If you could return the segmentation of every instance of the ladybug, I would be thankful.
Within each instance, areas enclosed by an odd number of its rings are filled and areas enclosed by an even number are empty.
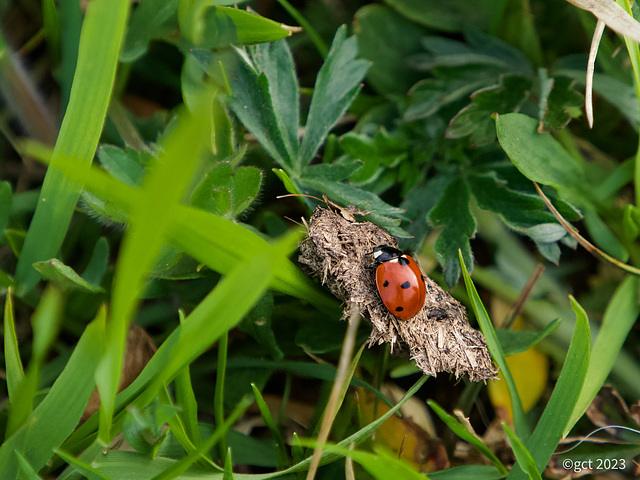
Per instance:
[[[426,287],[422,273],[414,259],[400,251],[387,245],[380,245],[375,247],[372,253],[374,262],[371,266],[376,266],[376,284],[379,295],[387,309],[396,317],[402,320],[408,320],[415,316],[423,307],[426,295]]]

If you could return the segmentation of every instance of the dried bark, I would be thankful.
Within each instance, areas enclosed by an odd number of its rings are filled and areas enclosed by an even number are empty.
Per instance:
[[[330,204],[331,208],[317,207],[307,226],[308,236],[301,242],[299,262],[308,269],[311,276],[318,276],[331,292],[345,304],[343,318],[349,318],[353,312],[357,311],[370,321],[373,327],[368,344],[390,343],[391,352],[407,354],[425,374],[436,376],[438,372],[453,372],[457,378],[466,374],[473,382],[495,377],[498,371],[493,364],[482,333],[470,327],[463,306],[428,277],[424,276],[427,292],[424,306],[416,316],[408,320],[401,320],[392,315],[384,305],[378,294],[375,283],[375,270],[370,267],[372,250],[375,246],[385,244],[397,248],[397,241],[383,229],[369,222],[356,222],[355,215],[365,214],[353,206],[343,208]]]

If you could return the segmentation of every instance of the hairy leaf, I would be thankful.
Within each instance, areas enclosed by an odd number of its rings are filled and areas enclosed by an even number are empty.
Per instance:
[[[462,180],[456,180],[449,185],[437,206],[431,210],[428,217],[434,226],[442,226],[443,229],[436,242],[435,251],[439,261],[444,269],[445,279],[448,285],[452,286],[456,284],[460,276],[461,272],[458,254],[458,250],[461,251],[466,265],[473,265],[473,258],[469,242],[476,232],[476,222],[470,211],[469,206],[470,193],[467,184]]]
[[[309,164],[333,127],[352,104],[361,89],[361,82],[370,66],[369,62],[363,59],[358,59],[358,46],[356,37],[346,37],[346,27],[342,26],[337,31],[331,46],[330,52],[318,74],[307,120],[305,136],[302,141],[299,159],[301,165]]]

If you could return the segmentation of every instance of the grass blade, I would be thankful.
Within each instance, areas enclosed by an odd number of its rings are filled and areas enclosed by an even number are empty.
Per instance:
[[[126,0],[93,0],[88,6],[81,34],[77,65],[69,103],[55,148],[51,166],[47,171],[36,210],[34,214],[16,270],[17,294],[22,296],[34,286],[39,278],[38,272],[32,268],[32,263],[56,256],[67,230],[73,212],[83,185],[69,179],[56,165],[62,155],[77,158],[80,167],[88,167],[94,155],[103,126],[113,86],[120,48],[123,40],[130,2]]]
[[[380,451],[375,453],[359,450],[353,450],[349,448],[328,444],[318,445],[317,442],[307,440],[302,442],[308,445],[322,448],[323,450],[353,459],[357,462],[370,474],[377,480],[386,480],[394,478],[399,478],[405,480],[425,480],[425,476],[417,471],[408,464],[394,456],[390,452]]]
[[[30,480],[41,480],[41,478],[33,468],[27,461],[21,453],[16,450],[14,452],[16,456],[21,469],[26,476]]]
[[[605,381],[615,362],[630,331],[640,314],[640,303],[637,298],[640,290],[640,279],[630,274],[618,287],[605,312],[601,327],[593,345],[589,366],[581,393],[564,433],[568,432],[583,414]]]
[[[548,463],[570,420],[578,399],[585,377],[589,363],[591,340],[588,319],[584,311],[574,298],[570,297],[571,303],[577,319],[573,337],[570,344],[562,370],[550,399],[531,437],[524,442],[535,462],[538,471],[542,472]],[[525,478],[525,474],[516,465],[509,474],[509,479]]]
[[[80,473],[85,477],[90,480],[110,480],[109,477],[102,474],[95,468],[90,465],[75,458],[69,454],[59,449],[55,449],[55,453],[63,459],[67,463],[73,467],[76,471]]]
[[[279,468],[284,468],[288,465],[289,461],[284,439],[275,421],[272,416],[268,407],[256,385],[252,383],[251,386],[259,409],[262,417],[266,425],[269,429],[275,441],[277,449],[277,459]]]
[[[131,210],[129,228],[123,240],[115,271],[112,293],[111,315],[107,330],[108,344],[106,354],[96,373],[96,380],[101,400],[101,411],[100,437],[107,445],[110,441],[110,427],[115,405],[115,398],[119,384],[128,326],[137,306],[139,295],[148,272],[161,248],[165,245],[165,234],[174,218],[166,213],[179,202],[205,147],[204,128],[207,113],[203,102],[198,111],[191,115],[183,111],[176,127],[163,145],[162,153],[152,169],[146,175],[142,189],[142,194]]]
[[[256,252],[269,248],[269,242],[237,223],[192,207],[177,205],[165,214],[173,217],[174,222],[170,222],[168,235],[171,242],[212,269],[226,275],[240,262],[250,257]],[[114,203],[119,208],[130,212],[141,199],[141,190],[123,184],[96,167],[84,172],[76,166],[73,158],[61,158],[59,167],[74,180],[84,182],[87,190]],[[330,314],[340,316],[335,300],[320,292],[310,279],[306,276],[289,260],[281,256],[274,256],[277,266],[271,288],[296,297],[302,298]],[[50,153],[47,148],[34,142],[25,142],[22,147],[25,153],[44,162],[48,161]],[[303,234],[300,229],[297,234]]]
[[[194,452],[181,459],[180,461],[174,463],[170,468],[166,469],[163,473],[153,477],[153,480],[170,480],[176,478],[186,471],[191,465],[200,458],[207,455],[207,452],[221,440],[232,426],[244,412],[253,402],[247,395],[236,407],[224,423],[217,427],[213,434],[207,440],[203,441],[199,448]]]
[[[516,460],[521,469],[533,480],[542,480],[541,473],[536,469],[536,464],[530,453],[518,438],[512,431],[504,421],[502,425],[516,458]]]
[[[7,436],[13,434],[26,420],[32,412],[34,400],[40,380],[40,372],[50,346],[57,335],[64,305],[63,295],[60,291],[50,286],[45,291],[40,302],[31,318],[33,333],[32,357],[27,368],[25,377],[14,393],[13,401],[10,406],[7,428]]]
[[[489,459],[500,472],[505,476],[509,473],[504,465],[486,445],[478,438],[461,425],[457,419],[449,414],[433,400],[428,400],[427,403],[447,426],[461,439],[471,444],[476,450]]]
[[[494,328],[475,287],[469,275],[462,257],[462,253],[459,253],[460,261],[464,280],[473,310],[486,340],[488,349],[503,375],[509,391],[515,427],[516,431],[520,437],[527,438],[530,432],[519,395],[516,388],[515,382],[508,367],[502,348],[499,342]]]
[[[17,449],[36,471],[40,470],[52,456],[54,448],[59,447],[71,434],[80,420],[83,411],[94,388],[93,372],[103,351],[104,343],[105,310],[101,309],[96,318],[86,329],[61,375],[58,378],[43,401],[38,405],[24,425],[0,447],[0,463],[3,467],[0,473],[0,479],[15,478],[18,467],[13,452]]]
[[[180,416],[185,427],[187,433],[191,441],[196,447],[200,445],[202,441],[198,424],[197,412],[198,407],[193,388],[190,375],[189,366],[187,365],[180,370],[175,379],[175,385],[176,403],[181,407]],[[184,315],[181,310],[180,314],[181,324],[184,320]]]
[[[14,396],[19,384],[24,380],[24,370],[20,356],[16,332],[13,305],[13,288],[9,287],[6,294],[4,313],[4,352],[6,375],[7,387],[10,401],[14,401]]]
[[[216,425],[222,425],[224,422],[224,387],[226,375],[226,365],[228,349],[228,331],[222,335],[218,341],[218,350],[216,370],[216,376],[214,398],[214,416]],[[226,438],[222,438],[220,443],[219,454],[220,459],[224,458],[227,447]]]

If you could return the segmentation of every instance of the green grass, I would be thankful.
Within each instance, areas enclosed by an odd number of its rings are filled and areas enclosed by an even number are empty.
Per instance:
[[[640,314],[640,237],[637,45],[623,38],[603,38],[595,76],[595,128],[584,128],[581,85],[586,64],[574,55],[587,52],[593,20],[568,7],[578,21],[567,22],[545,14],[558,6],[547,0],[533,0],[520,9],[507,2],[468,1],[343,2],[333,10],[321,2],[278,2],[257,13],[235,8],[234,3],[146,0],[138,4],[93,0],[86,8],[46,0],[28,28],[3,32],[0,89],[8,100],[0,118],[4,155],[0,160],[0,293],[4,294],[3,335],[4,380],[0,386],[0,479],[34,478],[159,479],[183,478],[252,479],[542,478],[566,435],[584,437],[596,428],[585,414],[589,407],[624,434],[576,447],[562,456],[633,460],[640,452],[638,426],[621,405],[640,399],[637,319]],[[483,385],[421,375],[404,356],[389,356],[388,346],[364,347],[370,328],[367,322],[346,324],[340,303],[296,262],[305,223],[318,203],[308,197],[278,199],[285,192],[310,194],[364,212],[357,220],[374,222],[398,238],[402,249],[412,250],[433,279],[465,305],[472,324],[481,330],[506,387],[511,417]],[[528,392],[515,386],[524,379],[510,356],[535,347],[554,366],[533,410],[522,409]],[[159,348],[126,385],[120,384],[145,351],[128,341],[132,324],[142,327]],[[55,146],[39,142],[31,126],[57,117],[61,120]],[[528,331],[506,330],[497,303],[516,308]],[[498,452],[485,436],[490,426],[501,426],[505,449]],[[48,72],[41,93],[33,89],[34,79],[23,77],[26,72]],[[97,412],[85,416],[85,408],[96,387],[101,401]],[[539,263],[547,268],[527,294],[524,288]],[[27,31],[39,32],[21,40],[21,53],[8,46]],[[489,462],[481,465],[474,453],[453,459],[452,453],[474,450]],[[612,384],[615,394],[598,395],[605,382]],[[532,184],[536,182],[553,206],[553,213]],[[398,414],[396,426],[391,433],[384,421]],[[630,54],[611,54],[626,41]],[[60,102],[42,100],[53,91]],[[381,415],[366,421],[368,408]]]

